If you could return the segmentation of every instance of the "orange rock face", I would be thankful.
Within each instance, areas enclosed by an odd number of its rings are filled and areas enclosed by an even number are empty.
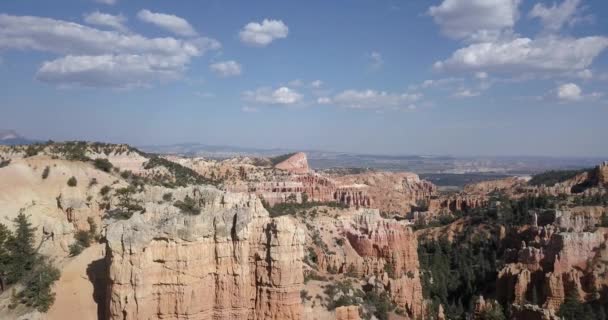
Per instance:
[[[355,216],[351,225],[346,227],[346,236],[350,244],[357,254],[364,259],[366,265],[376,267],[375,271],[367,268],[370,273],[383,273],[389,269],[388,279],[383,281],[395,303],[402,307],[413,316],[423,315],[424,307],[419,271],[419,263],[417,251],[417,239],[411,228],[394,220],[383,219],[376,213],[374,214],[363,214]],[[390,267],[386,268],[387,263]]]
[[[360,320],[359,311],[359,307],[357,306],[342,306],[344,307],[340,307],[336,308],[336,320]]]
[[[532,296],[536,295],[541,305],[551,313],[557,312],[569,290],[577,290],[583,299],[590,296],[589,293],[601,288],[605,283],[603,274],[606,270],[602,268],[606,260],[606,236],[604,231],[600,229],[594,232],[555,232],[553,226],[548,226],[535,229],[538,234],[534,241],[541,244],[541,249],[524,245],[517,253],[517,261],[506,265],[499,273],[497,283],[497,295],[500,301],[522,305],[532,300]]]
[[[293,154],[293,155],[287,159],[275,165],[275,168],[297,174],[305,174],[309,172],[309,168],[306,155],[307,154],[300,152]]]
[[[431,199],[428,207],[428,211],[434,213],[445,211],[452,212],[465,211],[486,205],[488,201],[487,197],[484,195],[477,195],[457,194],[455,195],[443,196],[435,199]]]
[[[420,179],[417,174],[405,172],[372,172],[370,173],[365,173],[348,175],[335,177],[335,180],[344,185],[362,185],[367,186],[367,192],[370,198],[374,208],[378,208],[382,212],[408,213],[412,207],[417,206],[419,202],[426,202],[437,190],[434,184]]]
[[[187,216],[171,207],[152,203],[148,204],[146,213],[111,225],[107,231],[110,292],[108,304],[109,319],[301,319],[302,309],[299,293],[303,282],[302,266],[304,235],[302,229],[289,217],[270,219],[257,198],[242,194],[223,193],[213,189],[181,189],[173,194],[177,198],[188,195],[205,204],[200,215]]]

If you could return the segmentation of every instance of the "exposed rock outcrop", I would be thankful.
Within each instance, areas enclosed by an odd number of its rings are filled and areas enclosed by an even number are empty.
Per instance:
[[[364,173],[340,176],[333,177],[334,179],[343,185],[365,186],[374,208],[378,209],[382,212],[403,214],[410,212],[411,208],[417,206],[421,203],[426,202],[435,194],[437,190],[436,186],[429,182],[421,179],[416,174],[407,172],[368,172]]]
[[[309,172],[309,168],[306,153],[299,152],[292,155],[288,158],[282,161],[274,166],[275,168],[297,174],[305,174]]]
[[[422,290],[419,271],[419,263],[417,249],[418,243],[415,235],[411,228],[399,222],[392,220],[382,219],[376,211],[368,211],[362,214],[354,216],[351,224],[346,227],[346,237],[359,256],[363,257],[365,264],[372,273],[383,273],[389,269],[388,277],[384,281],[394,302],[405,309],[413,316],[420,316],[424,313]]]
[[[336,308],[336,320],[358,320],[360,319],[359,312],[359,306],[342,306],[344,307],[340,307]]]
[[[299,293],[303,282],[302,265],[304,237],[303,231],[293,219],[286,217],[271,219],[255,196],[244,194],[226,193],[210,188],[190,188],[175,190],[174,197],[179,200],[189,194],[201,207],[201,213],[197,215],[186,215],[171,205],[157,204],[157,200],[162,196],[162,188],[147,191],[146,214],[135,214],[130,220],[116,222],[107,228],[110,288],[109,319],[299,319],[302,313]]]

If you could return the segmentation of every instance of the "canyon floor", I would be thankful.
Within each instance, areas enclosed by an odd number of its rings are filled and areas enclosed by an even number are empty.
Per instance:
[[[608,163],[599,163],[592,169],[548,172],[527,178],[511,177],[468,184],[461,190],[446,191],[410,172],[350,169],[312,170],[304,152],[275,157],[236,157],[222,160],[146,153],[126,145],[80,142],[0,146],[0,223],[12,234],[19,234],[14,221],[24,216],[32,224],[34,252],[61,272],[49,287],[54,295],[48,309],[18,299],[30,280],[9,281],[10,270],[0,270],[0,319],[341,319],[605,319],[608,306]]]

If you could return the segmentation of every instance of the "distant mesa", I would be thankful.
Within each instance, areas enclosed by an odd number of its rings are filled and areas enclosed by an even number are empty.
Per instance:
[[[302,152],[293,153],[280,156],[270,159],[276,169],[284,170],[285,171],[296,174],[305,174],[309,172],[309,168],[306,154]]]
[[[28,139],[24,137],[19,134],[14,130],[0,129],[0,145],[18,145],[31,144],[36,142],[36,141]]]

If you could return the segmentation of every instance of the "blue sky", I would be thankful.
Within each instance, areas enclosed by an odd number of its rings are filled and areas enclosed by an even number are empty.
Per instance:
[[[402,1],[362,0],[340,1],[239,1],[79,0],[49,1],[21,0],[0,3],[0,128],[14,129],[27,136],[44,139],[85,139],[146,145],[190,142],[268,148],[315,149],[368,153],[399,154],[602,156],[608,156],[608,2],[601,0],[586,1],[472,0]]]

